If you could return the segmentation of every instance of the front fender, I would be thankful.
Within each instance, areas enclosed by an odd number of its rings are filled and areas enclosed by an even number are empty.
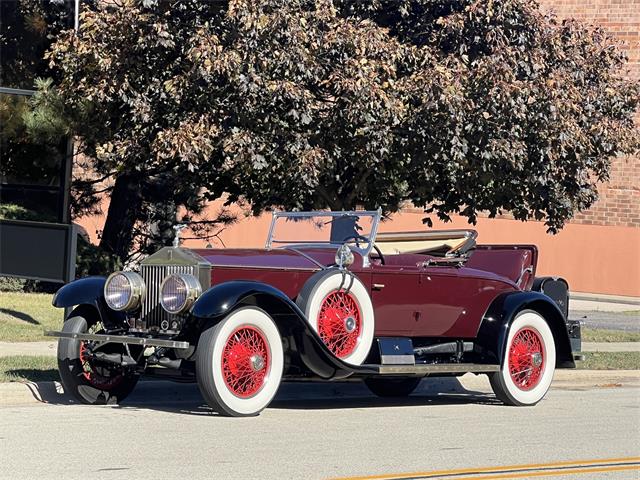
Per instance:
[[[53,306],[60,308],[69,307],[82,304],[97,305],[98,300],[103,297],[103,291],[106,278],[98,275],[93,277],[88,277],[76,280],[61,287],[55,294],[52,301]]]
[[[121,312],[117,312],[109,309],[104,300],[104,296],[103,291],[106,278],[101,276],[93,276],[76,280],[61,287],[55,294],[52,300],[53,307],[64,308],[78,306],[88,306],[94,308],[103,324],[103,325],[108,326],[120,325],[125,319],[125,314]]]
[[[292,337],[295,343],[295,352],[303,363],[315,374],[325,379],[345,377],[352,373],[354,369],[333,355],[306,319],[304,314],[288,296],[279,290],[269,285],[253,281],[242,281],[238,280],[222,283],[211,288],[201,295],[191,309],[191,314],[197,322],[197,327],[200,331],[220,321],[229,313],[241,306],[253,305],[259,307],[272,317],[283,337]]]
[[[556,351],[556,368],[575,368],[570,342],[564,316],[555,302],[542,293],[530,291],[518,291],[514,292],[506,292],[498,296],[489,307],[483,318],[475,341],[483,350],[489,361],[501,364],[506,354],[506,346],[509,329],[516,315],[524,309],[530,309],[540,313],[547,322],[554,336]]]

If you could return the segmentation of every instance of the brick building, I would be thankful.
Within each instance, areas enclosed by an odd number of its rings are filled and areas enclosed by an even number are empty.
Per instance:
[[[543,4],[563,18],[574,18],[590,24],[600,25],[609,33],[619,39],[628,56],[628,77],[640,80],[640,0],[542,0]],[[640,228],[640,157],[616,159],[612,164],[610,181],[599,189],[600,199],[589,211],[577,215],[573,223],[592,225],[608,225]]]

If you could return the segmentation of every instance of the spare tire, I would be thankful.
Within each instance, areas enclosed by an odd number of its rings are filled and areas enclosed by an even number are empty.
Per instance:
[[[351,274],[335,269],[331,269],[318,272],[308,279],[297,298],[296,303],[304,313],[311,325],[321,338],[329,350],[337,357],[349,364],[358,365],[362,364],[368,355],[373,341],[375,323],[372,303],[367,289],[358,278]]]

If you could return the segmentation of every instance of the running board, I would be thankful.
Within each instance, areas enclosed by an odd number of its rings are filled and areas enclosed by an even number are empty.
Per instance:
[[[119,335],[93,334],[52,331],[45,331],[44,336],[63,338],[68,338],[78,340],[93,341],[107,343],[117,343],[150,346],[164,347],[178,349],[186,349],[190,347],[190,343],[183,341],[179,341],[129,336]]]
[[[456,363],[441,363],[439,364],[394,365],[361,365],[355,373],[360,374],[365,369],[369,371],[373,374],[394,376],[415,375],[424,375],[444,373],[487,373],[500,371],[500,365],[484,364]]]

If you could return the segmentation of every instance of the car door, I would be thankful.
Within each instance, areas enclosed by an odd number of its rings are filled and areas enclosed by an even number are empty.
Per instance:
[[[413,335],[418,336],[460,338],[474,338],[485,311],[491,303],[501,292],[513,290],[513,286],[501,280],[484,276],[481,272],[463,267],[459,268],[453,266],[433,265],[425,265],[421,271],[422,280],[421,284],[422,292],[421,317],[422,321],[417,324]]]
[[[374,309],[376,326],[375,331],[375,336],[411,336],[416,329],[416,325],[421,319],[421,273],[417,267],[388,265],[373,265],[371,277],[371,296]]]

